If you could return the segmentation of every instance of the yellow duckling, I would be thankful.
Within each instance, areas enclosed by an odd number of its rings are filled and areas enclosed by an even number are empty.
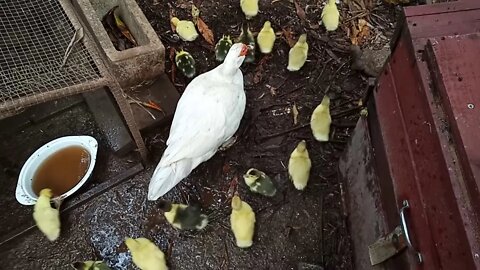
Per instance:
[[[246,248],[250,247],[253,243],[253,239],[255,223],[255,214],[251,207],[248,203],[242,201],[239,196],[235,195],[232,199],[231,205],[232,207],[232,212],[230,217],[231,227],[235,237],[237,246],[241,248]]]
[[[198,37],[198,33],[193,22],[192,21],[184,20],[180,20],[176,17],[172,17],[171,22],[175,27],[177,33],[183,41],[193,41]]]
[[[86,261],[84,262],[75,262],[75,263],[71,265],[74,269],[81,270],[111,270],[105,262],[101,261]]]
[[[241,8],[245,15],[247,20],[248,20],[257,15],[258,13],[259,8],[258,4],[258,0],[240,0],[240,4]]]
[[[317,141],[322,141],[324,142],[329,140],[330,126],[332,122],[330,112],[330,99],[326,94],[322,100],[322,101],[315,109],[312,114],[310,124],[313,135]]]
[[[135,239],[131,238],[126,238],[125,243],[127,247],[130,251],[132,255],[132,259],[135,265],[142,270],[168,270],[164,253],[152,242],[145,238],[139,238]]]
[[[50,201],[53,195],[52,190],[48,188],[40,190],[40,195],[34,207],[33,217],[39,230],[51,241],[55,241],[59,237],[61,224],[60,223],[59,210],[52,207]]]
[[[338,28],[339,24],[339,17],[340,15],[336,5],[335,0],[328,0],[328,2],[323,9],[321,14],[322,22],[325,27],[327,31],[334,31]]]
[[[287,69],[290,71],[297,71],[301,69],[305,63],[307,59],[308,51],[309,47],[307,41],[307,36],[306,34],[302,34],[299,38],[296,44],[290,49]]]
[[[274,44],[276,38],[275,33],[271,26],[271,23],[268,21],[266,21],[263,27],[259,33],[257,37],[257,42],[261,52],[265,54],[269,54],[272,51]]]
[[[288,170],[290,178],[294,185],[297,190],[303,190],[307,185],[309,178],[311,166],[311,161],[308,152],[306,148],[306,143],[303,139],[297,146],[291,154],[289,159]]]

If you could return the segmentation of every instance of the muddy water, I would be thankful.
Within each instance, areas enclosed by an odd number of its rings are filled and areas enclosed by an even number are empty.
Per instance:
[[[62,195],[76,185],[84,176],[88,168],[90,161],[90,155],[83,147],[77,146],[70,146],[62,149],[45,160],[39,167],[34,176],[33,183],[33,191],[38,195],[43,188],[51,188],[55,196]]]

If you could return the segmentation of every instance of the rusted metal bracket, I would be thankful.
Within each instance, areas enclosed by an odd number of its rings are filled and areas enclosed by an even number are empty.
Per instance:
[[[381,263],[389,259],[403,250],[408,247],[407,241],[401,225],[398,225],[392,232],[385,236],[380,238],[374,243],[369,246],[369,253],[371,265],[376,265]]]

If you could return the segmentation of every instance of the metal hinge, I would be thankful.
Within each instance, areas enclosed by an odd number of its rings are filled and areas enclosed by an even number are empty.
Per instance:
[[[405,214],[405,210],[409,208],[410,206],[407,200],[402,201],[402,206],[400,210],[400,217],[401,225],[397,226],[392,232],[385,236],[378,239],[376,242],[369,246],[369,253],[371,265],[375,265],[383,262],[389,259],[400,252],[407,247],[411,248],[415,254],[418,263],[422,263],[423,259],[421,253],[415,250],[411,242],[408,227],[407,219]]]
[[[402,229],[401,225],[399,225],[391,232],[387,235],[378,239],[377,241],[369,246],[369,253],[371,265],[375,265],[383,262],[387,260],[397,254],[408,246],[406,242],[405,236]]]

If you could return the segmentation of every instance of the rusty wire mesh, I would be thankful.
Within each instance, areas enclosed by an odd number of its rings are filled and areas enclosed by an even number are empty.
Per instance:
[[[66,49],[76,31],[64,11],[58,0],[0,0],[0,104],[7,102],[14,102],[17,98],[32,97],[39,102],[43,102],[42,94],[51,91],[98,79],[100,74],[91,56],[81,41],[73,49],[65,65],[61,67]],[[22,109],[17,107],[16,110]]]

